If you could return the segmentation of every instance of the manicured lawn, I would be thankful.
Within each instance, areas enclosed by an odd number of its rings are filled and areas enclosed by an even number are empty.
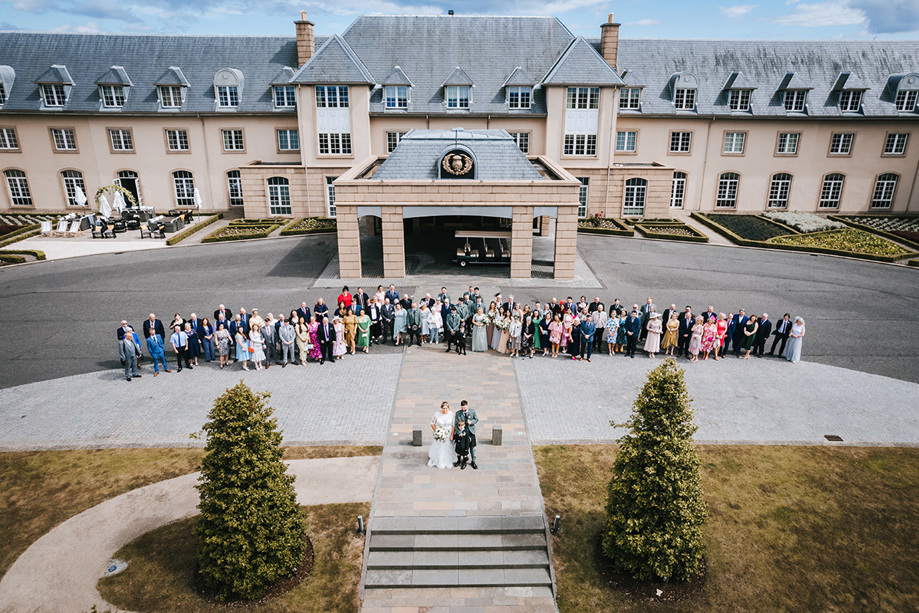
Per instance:
[[[32,543],[55,526],[69,518],[110,498],[142,486],[199,470],[203,448],[182,449],[135,449],[18,452],[0,453],[0,578],[5,573],[19,555]],[[284,459],[380,455],[382,447],[331,446],[327,447],[292,447],[285,450]]]
[[[611,589],[596,567],[597,539],[605,518],[606,488],[616,449],[612,446],[538,446],[534,450],[548,516],[562,515],[562,533],[552,539],[553,558],[558,579],[558,602],[561,613],[588,611],[695,611],[718,612],[755,611],[919,611],[919,511],[919,448],[790,447],[772,446],[701,446],[703,486],[709,511],[705,584],[697,594],[680,602],[641,602]]]
[[[879,256],[888,256],[907,255],[911,253],[898,245],[876,235],[860,230],[852,228],[804,235],[795,235],[778,237],[770,240],[771,243],[785,245],[811,247]]]
[[[763,241],[778,236],[790,234],[790,231],[757,215],[732,215],[712,213],[705,213],[707,217],[741,237],[748,240]]]
[[[200,613],[226,611],[227,605],[210,603],[198,596],[193,587],[196,559],[193,529],[195,518],[189,518],[149,532],[121,549],[114,556],[128,561],[129,567],[119,574],[99,581],[99,591],[105,599],[121,608],[148,613],[181,611],[185,613]],[[286,593],[261,605],[248,606],[246,610],[281,612],[355,612],[359,610],[358,589],[360,578],[364,541],[355,531],[357,515],[369,516],[370,502],[302,507],[307,534],[313,546],[314,564],[310,577]]]

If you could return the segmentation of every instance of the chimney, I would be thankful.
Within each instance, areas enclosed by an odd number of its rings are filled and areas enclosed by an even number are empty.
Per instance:
[[[298,67],[304,65],[312,56],[314,52],[314,24],[306,19],[306,11],[301,11],[301,20],[295,21],[296,31],[297,57]]]
[[[601,25],[601,38],[600,51],[604,59],[613,69],[617,69],[618,41],[620,24],[613,21],[613,13],[609,13],[608,18],[608,22]]]

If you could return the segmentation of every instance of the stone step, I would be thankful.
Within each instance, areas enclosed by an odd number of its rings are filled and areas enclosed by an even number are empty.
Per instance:
[[[453,551],[518,550],[547,550],[547,544],[544,531],[538,533],[484,534],[381,534],[374,530],[370,534],[369,551],[432,551],[449,550]]]
[[[401,569],[424,570],[447,569],[488,569],[549,568],[548,553],[544,550],[517,550],[505,551],[497,550],[471,551],[443,550],[421,551],[370,551],[367,564],[367,570],[384,569]]]
[[[545,519],[541,516],[473,516],[471,517],[374,517],[370,526],[370,532],[377,534],[407,534],[411,535],[428,534],[507,534],[545,533]]]
[[[503,569],[381,569],[367,570],[365,577],[365,588],[429,588],[452,587],[535,587],[540,586],[551,587],[551,578],[547,568],[523,568],[515,569],[507,568]]]

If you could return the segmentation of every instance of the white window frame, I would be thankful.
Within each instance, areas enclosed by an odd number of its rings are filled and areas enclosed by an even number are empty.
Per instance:
[[[841,92],[840,90],[838,99],[840,111],[845,112],[858,112],[861,107],[863,92],[862,90],[845,90]]]
[[[69,169],[61,172],[65,193],[69,207],[82,207],[76,200],[76,188],[79,187],[86,196],[86,190],[82,171]]]
[[[398,131],[386,131],[387,153],[392,153],[401,141],[402,137],[408,132]]]
[[[75,130],[70,128],[51,128],[52,137],[56,151],[77,151],[78,147],[76,141]]]
[[[886,138],[884,149],[884,155],[897,156],[905,155],[909,137],[909,133],[889,133]]]
[[[276,132],[279,151],[299,151],[300,147],[299,142],[299,133],[298,129],[277,129]]]
[[[733,89],[729,91],[729,106],[732,111],[745,112],[750,110],[750,102],[752,94],[752,90],[748,89]]]
[[[133,137],[130,129],[108,128],[110,143],[113,151],[124,152],[133,152],[134,148]]]
[[[626,180],[624,189],[623,200],[623,216],[643,216],[645,211],[648,181],[644,178],[634,177]]]
[[[878,176],[873,192],[872,201],[870,207],[872,209],[891,209],[899,178],[896,173],[885,173]]]
[[[185,87],[177,85],[162,85],[158,87],[158,93],[160,100],[161,108],[168,109],[180,109],[184,102]]]
[[[229,202],[229,206],[243,206],[244,203],[241,178],[241,174],[239,170],[231,170],[226,172]]]
[[[278,215],[292,215],[290,192],[290,186],[288,178],[275,176],[271,177],[267,180],[267,186],[269,206],[269,214],[273,216]]]
[[[384,87],[384,100],[385,108],[389,110],[403,110],[407,109],[409,101],[409,87],[406,85],[388,85]]]
[[[315,86],[316,108],[349,108],[350,103],[349,86],[321,85]]]
[[[445,95],[446,105],[448,109],[466,110],[470,108],[471,98],[471,90],[470,86],[446,86],[445,91]]]
[[[597,87],[568,87],[566,94],[566,108],[570,110],[575,109],[599,109],[599,99],[600,89]]]
[[[41,87],[42,95],[42,99],[45,107],[54,108],[61,108],[67,103],[67,92],[64,84],[42,84]]]
[[[19,145],[15,127],[4,127],[0,129],[0,150],[9,151],[19,149]]]
[[[851,155],[854,141],[854,133],[846,132],[841,133],[832,133],[829,154],[834,155],[846,156]]]
[[[670,153],[691,153],[692,137],[692,131],[674,131],[670,133]]]
[[[244,131],[241,129],[221,129],[221,135],[223,146],[223,151],[228,152],[238,152],[245,151],[245,144]]]
[[[19,206],[30,207],[34,205],[26,173],[19,169],[5,169],[4,174],[9,192],[12,206]]]
[[[919,91],[915,90],[903,90],[897,92],[895,103],[898,112],[911,112],[915,111],[919,97]]]
[[[178,170],[171,173],[173,182],[176,207],[181,207],[186,208],[195,206],[194,193],[195,186],[193,173],[186,170]]]
[[[800,133],[779,133],[778,138],[776,152],[777,155],[797,155],[797,151],[800,140]]]
[[[589,194],[589,177],[577,177],[581,184],[579,188],[579,204],[577,212],[578,218],[586,218],[588,214]]]
[[[641,88],[624,88],[620,90],[619,107],[620,110],[640,110]]]
[[[507,86],[507,103],[509,109],[530,109],[532,101],[532,90],[530,86]]]
[[[808,90],[800,89],[793,89],[791,90],[785,90],[783,104],[785,108],[786,112],[805,112]]]
[[[217,102],[218,108],[239,108],[239,88],[235,85],[225,85],[223,86],[217,86]]]
[[[352,153],[350,133],[318,133],[319,155],[351,155]]]
[[[637,150],[637,131],[631,130],[623,130],[617,131],[615,147],[615,152],[630,153],[635,153]]]
[[[671,209],[682,209],[684,206],[687,177],[687,173],[680,171],[674,171],[673,175],[670,206]]]
[[[509,132],[510,136],[514,139],[515,143],[521,151],[522,153],[527,154],[529,153],[529,142],[530,132]]]
[[[676,110],[695,110],[696,88],[676,88],[674,92],[674,106]]]
[[[726,132],[724,137],[723,152],[725,154],[742,155],[745,150],[745,144],[746,132]]]
[[[166,129],[167,150],[171,152],[187,152],[190,150],[187,130],[181,129]]]
[[[736,209],[737,199],[739,191],[739,183],[740,177],[739,173],[731,172],[726,172],[719,175],[719,181],[717,190],[715,208],[718,209]]]
[[[273,87],[273,96],[275,108],[296,108],[296,89],[294,86],[286,85],[278,85]]]
[[[121,85],[100,85],[100,97],[104,108],[123,108],[126,100],[127,94],[125,86]]]
[[[597,150],[597,135],[587,134],[565,134],[563,154],[567,156],[578,157],[595,157]]]
[[[772,209],[787,209],[791,183],[794,177],[789,173],[776,173],[771,176],[769,193],[767,203],[767,208]]]
[[[326,176],[326,200],[328,217],[335,218],[337,213],[335,202],[335,194],[333,181],[337,179],[337,177],[332,177]]]
[[[841,196],[845,182],[845,176],[841,173],[830,173],[824,176],[821,187],[820,199],[818,203],[818,209],[838,209],[841,201]]]

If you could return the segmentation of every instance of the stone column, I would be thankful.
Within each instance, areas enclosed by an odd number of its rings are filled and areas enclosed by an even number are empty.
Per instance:
[[[511,251],[511,267],[510,274],[511,278],[531,278],[533,234],[533,206],[514,206],[513,210]]]
[[[362,274],[360,239],[360,232],[356,206],[339,205],[336,209],[336,217],[340,270],[341,279],[361,278]]]
[[[577,241],[577,206],[558,206],[558,216],[556,221],[555,238],[554,279],[573,279]]]
[[[388,279],[405,277],[405,254],[402,206],[382,206],[382,237],[383,259],[383,275]]]

